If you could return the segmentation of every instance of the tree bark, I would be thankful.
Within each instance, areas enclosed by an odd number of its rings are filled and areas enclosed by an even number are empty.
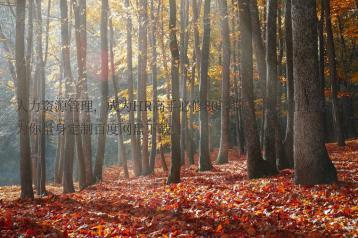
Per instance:
[[[337,143],[340,147],[345,145],[345,137],[343,129],[342,118],[342,105],[338,97],[339,85],[337,72],[336,65],[336,58],[334,42],[332,28],[331,23],[330,4],[330,0],[323,0],[323,5],[325,14],[325,18],[327,35],[327,50],[328,56],[331,85],[332,97],[331,95],[332,104],[333,120],[335,131]]]
[[[256,119],[254,106],[253,83],[253,70],[252,47],[252,35],[250,13],[250,7],[249,0],[238,0],[240,9],[239,11],[241,43],[240,52],[241,59],[240,62],[240,67],[242,83],[242,98],[244,130],[247,153],[247,164],[248,176],[250,179],[263,177],[267,175],[267,163],[261,157],[259,136],[256,123]]]
[[[101,96],[100,121],[101,125],[105,128],[107,128],[108,112],[107,113],[108,93],[108,8],[109,10],[108,4],[108,0],[102,0],[101,15],[101,28],[100,32],[101,38]],[[99,133],[97,145],[97,154],[94,172],[94,175],[97,182],[102,180],[104,157],[105,153],[106,137],[106,133],[104,131],[103,133]]]
[[[18,112],[18,122],[20,127],[24,127],[26,129],[22,130],[20,129],[20,154],[21,158],[20,163],[20,174],[21,192],[20,199],[33,199],[34,197],[32,186],[31,160],[30,153],[30,140],[28,131],[29,117],[28,111],[29,107],[29,98],[28,83],[26,75],[25,43],[24,39],[25,37],[25,13],[26,1],[22,1],[18,0],[16,3],[16,30],[15,53],[16,66],[17,82],[17,87],[16,89],[18,106],[19,105],[23,106]]]
[[[69,31],[68,26],[68,8],[66,0],[60,0],[61,20],[61,28],[62,50],[62,55],[64,68],[65,88],[65,95],[66,101],[74,96],[74,91],[72,86],[74,82],[71,70],[70,51]],[[73,133],[69,130],[65,130],[65,153],[63,163],[63,193],[71,193],[75,191],[73,181],[73,167],[74,145],[74,137]],[[74,116],[72,111],[66,108],[65,115],[65,128],[69,128],[74,122]]]
[[[324,143],[323,116],[323,98],[321,93],[322,83],[318,78],[317,32],[316,23],[317,25],[316,5],[316,1],[296,0],[292,2],[292,18],[293,40],[293,62],[294,68],[293,72],[294,82],[294,99],[295,103],[294,122],[294,152],[295,184],[313,184],[332,183],[337,181],[336,169],[330,160]]]
[[[180,58],[179,53],[179,49],[176,34],[176,0],[169,0],[170,11],[169,18],[170,39],[171,63],[171,85],[173,108],[171,118],[171,146],[172,144],[171,153],[171,163],[170,172],[168,177],[167,184],[178,183],[180,182],[180,157],[181,159],[180,152],[180,112],[179,107],[180,103],[179,86],[179,62]]]
[[[211,29],[210,24],[210,0],[205,0],[204,5],[204,11],[203,22],[204,28],[202,44],[201,58],[200,77],[199,96],[200,104],[205,106],[204,108],[200,107],[200,111],[199,115],[200,121],[200,133],[199,162],[199,171],[205,171],[210,170],[213,168],[211,163],[209,149],[209,135],[208,112],[206,106],[208,99],[208,75],[209,61],[210,39],[210,33]]]
[[[222,82],[221,105],[221,128],[220,147],[218,156],[217,163],[221,164],[229,162],[228,161],[229,137],[229,116],[230,94],[230,48],[230,34],[228,18],[227,0],[219,0],[219,4],[221,21],[222,50],[223,59],[222,68],[223,68],[222,75]]]
[[[286,0],[285,13],[285,28],[286,36],[285,34],[286,57],[286,66],[287,88],[287,117],[286,132],[283,147],[284,147],[285,157],[286,159],[284,163],[279,162],[279,169],[288,168],[293,168],[293,130],[294,108],[294,102],[293,95],[294,97],[293,64],[293,59],[292,36],[292,21],[291,12],[292,0]]]

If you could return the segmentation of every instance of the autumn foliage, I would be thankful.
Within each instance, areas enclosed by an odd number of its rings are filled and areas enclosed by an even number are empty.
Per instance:
[[[196,173],[197,166],[185,167],[182,171],[182,182],[175,185],[165,185],[166,177],[158,165],[155,176],[124,179],[120,167],[113,167],[106,169],[103,183],[92,186],[78,193],[67,195],[60,195],[61,191],[60,187],[49,186],[50,195],[33,201],[17,201],[19,187],[2,187],[0,205],[0,237],[15,237],[19,235],[23,237],[43,237],[50,234],[56,237],[177,237],[217,236],[222,237],[249,237],[259,235],[269,235],[283,237],[305,236],[314,237],[339,236],[347,235],[351,237],[358,236],[357,227],[358,210],[357,197],[358,140],[348,142],[346,147],[338,147],[332,144],[326,146],[338,170],[339,182],[333,185],[297,186],[292,183],[293,171],[285,170],[275,177],[255,180],[246,180],[246,162],[244,158],[239,158],[234,150],[230,151],[230,163],[226,165],[216,165],[212,172]],[[216,152],[212,154],[212,159],[216,158]]]

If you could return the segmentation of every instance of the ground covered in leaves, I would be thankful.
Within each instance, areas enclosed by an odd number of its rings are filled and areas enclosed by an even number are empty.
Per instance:
[[[165,186],[166,174],[159,169],[155,176],[126,179],[122,179],[121,168],[115,167],[106,169],[104,182],[77,193],[68,195],[61,195],[61,188],[57,186],[49,186],[50,195],[33,201],[20,201],[15,199],[20,195],[18,187],[0,187],[0,237],[42,237],[129,237],[204,237],[208,236],[227,237],[250,237],[260,235],[266,235],[274,237],[285,237],[308,236],[312,237],[343,236],[353,237],[358,235],[357,229],[358,217],[358,172],[358,141],[350,141],[347,146],[339,148],[332,144],[326,145],[338,170],[339,183],[332,185],[308,186],[297,186],[292,183],[293,171],[284,169],[278,176],[255,180],[246,180],[246,164],[244,158],[239,158],[233,150],[230,154],[230,163],[226,165],[215,165],[212,172],[196,173],[196,166],[186,167],[182,169],[182,183],[175,185]],[[215,151],[211,157],[215,158]]]

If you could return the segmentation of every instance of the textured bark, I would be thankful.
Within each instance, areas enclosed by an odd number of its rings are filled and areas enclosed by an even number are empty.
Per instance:
[[[36,24],[35,25],[35,40],[36,45],[35,47],[36,59],[35,78],[38,82],[37,87],[38,85],[39,99],[38,97],[39,102],[45,100],[45,74],[43,57],[42,34],[42,21],[41,2],[40,0],[36,0],[35,17]],[[39,110],[38,114],[38,124],[42,129],[40,135],[36,135],[39,137],[39,142],[38,159],[36,165],[36,187],[37,195],[42,195],[46,193],[46,187],[45,189],[46,179],[46,171],[45,154],[46,150],[45,125],[45,110]]]
[[[157,28],[156,26],[158,22],[157,19],[159,15],[159,11],[161,3],[159,0],[158,7],[157,16],[155,16],[155,11],[154,0],[151,0],[150,5],[150,13],[151,25],[150,23],[151,29],[150,33],[151,35],[151,42],[152,56],[151,60],[152,82],[153,87],[152,94],[152,102],[155,106],[158,100],[157,79],[157,45],[156,36]],[[151,127],[152,132],[151,139],[151,143],[150,162],[149,160],[150,168],[150,173],[154,172],[155,165],[155,161],[157,150],[157,133],[158,115],[158,111],[153,109],[152,129]]]
[[[292,31],[291,2],[292,0],[286,0],[285,13],[285,32],[286,32],[285,36],[286,56],[286,66],[287,88],[287,115],[286,132],[284,141],[283,145],[286,159],[283,163],[279,162],[279,169],[288,168],[293,168],[293,128],[294,106],[294,98],[293,100],[294,92],[293,69],[293,59],[292,36]]]
[[[228,161],[229,137],[229,116],[230,94],[230,48],[230,34],[228,18],[227,0],[220,0],[219,3],[221,22],[222,48],[223,61],[222,64],[223,69],[222,74],[222,81],[221,104],[221,128],[220,147],[218,156],[217,163],[221,164],[229,162]]]
[[[108,92],[108,8],[108,0],[102,0],[101,15],[101,27],[100,31],[101,39],[101,83],[101,98],[100,117],[99,122],[107,129],[108,112],[107,114]],[[97,154],[94,171],[94,175],[97,182],[102,180],[103,167],[105,151],[106,139],[106,133],[100,133],[98,137],[97,148]]]
[[[338,76],[336,66],[336,58],[334,42],[331,22],[330,5],[330,0],[323,0],[323,3],[325,15],[326,28],[327,36],[327,49],[330,75],[332,96],[331,95],[332,104],[333,120],[335,131],[337,143],[340,146],[345,146],[345,141],[342,120],[342,105],[338,96],[339,87]]]
[[[322,121],[323,119],[323,99],[321,91],[321,83],[318,79],[317,30],[316,26],[317,22],[316,15],[316,1],[296,0],[292,2],[293,51],[294,79],[294,99],[295,103],[294,122],[294,152],[295,184],[312,184],[331,183],[337,180],[336,170],[333,164],[330,160],[324,142],[324,133]]]
[[[81,95],[83,95],[83,89],[82,82],[84,73],[83,68],[83,63],[84,59],[82,53],[83,55],[83,47],[81,42],[82,38],[81,26],[83,28],[82,20],[82,16],[80,10],[79,3],[75,0],[73,2],[73,6],[75,21],[75,34],[77,54],[78,75],[78,79],[76,83],[76,96],[77,100],[81,100]],[[76,145],[76,149],[78,162],[79,176],[79,186],[81,190],[87,186],[85,162],[84,144],[82,140],[82,136],[80,132],[75,135]],[[74,113],[74,121],[76,125],[80,125],[81,121],[80,120],[80,114],[77,110]]]
[[[266,48],[266,62],[267,66],[266,83],[265,109],[264,120],[264,138],[263,142],[264,158],[270,165],[270,169],[273,173],[277,173],[276,164],[277,153],[275,143],[275,129],[278,123],[277,119],[277,115],[276,104],[277,104],[276,97],[277,92],[276,88],[277,80],[277,58],[276,43],[277,39],[276,35],[277,29],[277,0],[268,0],[267,4],[268,4],[266,36],[267,47]]]
[[[167,184],[176,183],[180,183],[180,151],[180,112],[179,107],[180,103],[179,86],[179,59],[180,61],[179,51],[176,34],[176,0],[170,0],[170,15],[169,19],[170,39],[171,63],[171,87],[173,104],[173,108],[171,118],[171,163],[170,172],[168,177]]]
[[[147,95],[146,89],[147,85],[147,25],[148,17],[147,11],[148,5],[147,0],[139,1],[139,18],[138,41],[138,48],[140,53],[138,55],[138,85],[137,83],[138,101],[141,102],[146,101]],[[146,109],[142,110],[137,110],[137,119],[139,119],[139,122],[143,131],[142,143],[140,143],[140,135],[137,139],[140,146],[141,147],[142,175],[148,175],[150,171],[149,170],[149,161],[148,142],[148,138],[147,113]]]
[[[132,51],[132,20],[129,7],[130,7],[129,0],[125,0],[125,5],[127,9],[127,16],[126,14],[127,20],[126,24],[127,32],[127,53],[126,51],[127,70],[128,92],[128,99],[129,103],[134,103],[133,86],[134,88],[133,81],[133,74]],[[141,164],[139,150],[135,133],[133,131],[130,133],[131,149],[131,157],[134,164],[134,172],[135,176],[139,176],[141,174],[142,166]],[[134,111],[130,109],[129,114],[129,122],[132,128],[136,127],[135,126]]]
[[[65,87],[65,95],[66,99],[72,98],[74,95],[74,91],[72,86],[73,82],[73,78],[71,70],[70,51],[70,45],[68,23],[68,8],[66,0],[60,0],[61,20],[61,28],[62,50],[62,57],[64,69]],[[65,153],[63,161],[63,193],[71,193],[75,191],[73,181],[73,167],[74,145],[74,136],[70,130],[65,130]],[[65,110],[65,128],[67,128],[74,123],[74,114],[69,110]]]
[[[28,83],[26,75],[25,44],[24,38],[25,36],[25,12],[26,2],[18,0],[16,3],[16,30],[15,53],[16,66],[17,82],[17,86],[16,90],[17,100],[18,104],[23,106],[23,110],[19,110],[18,115],[18,120],[19,126],[23,126],[27,128],[29,121],[29,116],[28,112],[29,104],[29,98]],[[20,199],[33,199],[34,197],[32,186],[31,160],[30,153],[30,140],[29,135],[26,129],[20,132],[20,154],[21,158],[20,163],[20,174],[21,192]]]
[[[181,0],[180,9],[181,9],[180,20],[180,55],[181,83],[180,88],[181,86],[181,97],[182,105],[186,105],[187,95],[187,89],[186,87],[188,75],[188,59],[187,55],[188,47],[188,41],[189,33],[187,29],[189,20],[189,2],[186,0]],[[186,107],[183,107],[181,111],[181,137],[180,135],[181,141],[180,145],[181,151],[181,164],[185,164],[185,155],[187,135],[187,114]]]
[[[112,20],[111,18],[109,21],[109,28],[110,42],[109,40],[110,46],[110,55],[111,75],[115,99],[115,103],[120,102],[118,96],[119,90],[117,82],[117,78],[115,72],[114,53],[113,49],[114,43],[114,34]],[[129,174],[128,169],[124,143],[123,139],[123,135],[121,131],[121,129],[118,135],[118,156],[122,166],[123,168],[125,178],[129,178]],[[122,120],[121,118],[121,114],[119,108],[116,108],[116,113],[118,124],[121,125]]]
[[[239,5],[240,29],[241,41],[240,54],[241,58],[240,63],[240,67],[242,82],[242,92],[243,116],[245,138],[247,154],[247,162],[248,176],[250,179],[255,178],[259,178],[267,175],[267,164],[262,158],[260,150],[260,144],[256,121],[254,106],[253,83],[253,70],[252,47],[252,36],[249,0],[238,0]]]
[[[206,105],[208,100],[208,73],[209,61],[210,39],[210,33],[211,29],[210,24],[210,0],[205,0],[204,5],[204,11],[203,22],[204,28],[202,44],[201,58],[200,77],[199,96],[200,104],[202,105]],[[204,106],[204,108],[200,108],[199,119],[200,117],[200,129],[199,162],[199,171],[206,171],[212,169],[209,150],[209,136],[208,113],[208,109]]]

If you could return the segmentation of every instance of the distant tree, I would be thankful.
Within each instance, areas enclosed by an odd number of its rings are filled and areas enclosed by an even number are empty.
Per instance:
[[[322,108],[324,98],[321,92],[322,83],[318,78],[318,62],[317,27],[316,1],[296,0],[292,2],[292,18],[293,40],[293,58],[294,96],[295,105],[294,118],[294,147],[295,181],[296,184],[313,184],[332,183],[338,180],[335,167],[329,158],[325,147],[323,121],[323,116],[324,108]]]
[[[250,13],[250,0],[238,0],[240,10],[239,11],[241,44],[240,51],[240,68],[242,83],[242,98],[244,130],[247,154],[247,164],[248,176],[250,179],[263,177],[267,175],[267,162],[263,160],[261,154],[259,136],[257,128],[254,104],[253,85],[253,68],[252,35]]]
[[[181,163],[180,158],[181,158],[180,153],[180,111],[179,107],[180,103],[179,86],[179,62],[180,58],[179,53],[179,49],[176,34],[176,0],[170,0],[169,3],[170,10],[169,17],[170,43],[171,59],[171,85],[173,108],[171,118],[171,165],[169,174],[167,184],[176,183],[180,183],[180,167]]]
[[[105,128],[107,128],[108,112],[107,114],[108,92],[108,12],[109,8],[108,4],[108,0],[102,0],[101,13],[101,26],[100,30],[101,40],[101,96],[100,121],[101,125]],[[95,164],[94,175],[97,181],[102,180],[103,167],[105,151],[106,139],[106,133],[100,133],[98,137],[97,148],[97,155]]]
[[[230,32],[229,28],[228,15],[227,0],[219,0],[219,4],[221,21],[222,49],[223,60],[222,67],[223,65],[222,78],[221,106],[221,128],[220,147],[218,157],[216,162],[220,164],[229,162],[228,161],[229,137],[229,115],[230,93]]]
[[[28,83],[26,75],[25,44],[25,21],[26,1],[16,0],[16,30],[15,53],[16,67],[17,83],[16,92],[17,98],[17,102],[20,107],[21,104],[21,108],[18,112],[18,122],[20,127],[24,127],[25,129],[21,130],[20,137],[20,154],[21,158],[20,163],[20,170],[21,192],[20,199],[33,199],[34,197],[32,186],[31,160],[30,153],[30,140],[28,131],[26,130],[29,123],[29,116],[28,112],[29,106],[29,98]]]
[[[65,86],[65,96],[66,100],[74,97],[75,93],[73,87],[73,78],[71,70],[70,45],[68,17],[68,8],[66,0],[60,0],[61,22],[61,28],[62,50],[62,58],[64,70]],[[74,149],[75,142],[73,133],[69,130],[65,130],[65,142],[64,149],[65,153],[63,159],[63,193],[71,193],[75,191],[73,181],[73,165]],[[69,128],[74,122],[74,116],[72,110],[65,110],[65,128]]]
[[[340,146],[344,146],[345,142],[342,119],[343,114],[342,109],[342,105],[338,96],[339,88],[339,84],[337,71],[336,64],[336,56],[332,29],[330,9],[330,0],[323,0],[323,5],[324,9],[326,26],[327,38],[327,50],[329,66],[330,77],[331,81],[332,101],[333,123],[334,125],[337,143]]]
[[[203,105],[206,105],[208,98],[208,75],[209,61],[210,39],[210,33],[211,29],[210,22],[210,8],[211,0],[205,0],[204,5],[204,11],[203,22],[204,28],[202,44],[201,57],[200,77],[199,96],[200,103]],[[211,170],[212,166],[210,158],[209,147],[209,134],[208,115],[208,111],[206,107],[200,109],[199,118],[200,116],[200,127],[199,166],[199,171],[204,171]]]

